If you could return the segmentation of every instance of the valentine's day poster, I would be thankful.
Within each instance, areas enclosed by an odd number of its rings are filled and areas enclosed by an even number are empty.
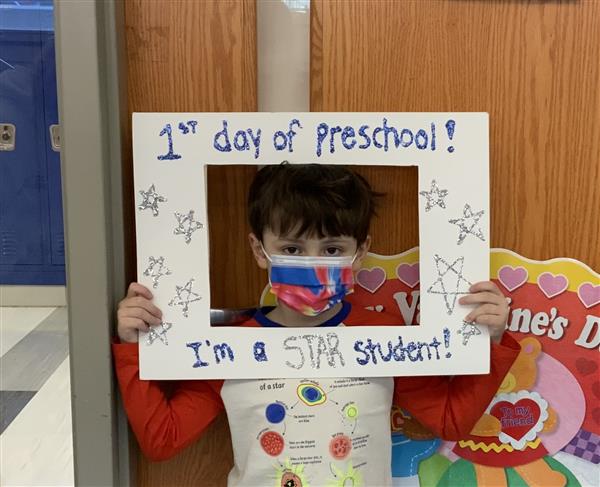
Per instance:
[[[600,486],[600,410],[599,350],[600,340],[600,275],[581,262],[566,257],[542,262],[528,259],[506,249],[492,249],[490,263],[490,277],[512,302],[507,331],[521,344],[521,352],[486,411],[469,436],[456,442],[445,442],[435,437],[398,407],[392,411],[393,474],[395,485],[450,487],[461,486]],[[356,291],[348,299],[355,305],[396,315],[400,324],[419,324],[419,254],[416,248],[395,256],[370,255],[356,276]],[[265,291],[262,302],[269,304],[271,295]],[[451,339],[470,339],[458,332]]]

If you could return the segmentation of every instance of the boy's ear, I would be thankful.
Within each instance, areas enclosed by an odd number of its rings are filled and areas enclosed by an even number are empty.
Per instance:
[[[358,248],[357,251],[356,258],[353,264],[353,270],[358,271],[362,267],[362,263],[368,252],[370,248],[371,243],[371,239],[370,234]]]
[[[263,251],[262,245],[260,240],[256,236],[254,233],[250,233],[248,236],[251,249],[254,257],[258,265],[262,269],[268,269],[268,262]]]

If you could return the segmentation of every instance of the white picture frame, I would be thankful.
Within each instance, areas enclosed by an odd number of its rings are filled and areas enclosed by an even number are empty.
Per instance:
[[[133,118],[133,146],[135,183],[138,280],[153,291],[155,304],[162,310],[165,324],[139,336],[141,379],[219,379],[343,377],[480,374],[489,372],[489,339],[486,328],[463,322],[470,309],[459,304],[457,299],[468,291],[469,283],[489,279],[489,176],[488,115],[484,113],[134,113]],[[311,328],[211,327],[210,318],[209,250],[205,166],[209,164],[277,164],[284,160],[294,163],[312,163],[357,165],[418,166],[420,261],[420,326],[366,326]]]

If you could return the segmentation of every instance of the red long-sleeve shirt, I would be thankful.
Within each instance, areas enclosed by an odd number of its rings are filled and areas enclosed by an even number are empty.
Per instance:
[[[202,380],[178,382],[175,391],[168,398],[159,381],[143,381],[139,379],[138,344],[113,344],[118,379],[126,411],[132,428],[145,455],[153,460],[167,459],[195,441],[222,410],[226,408],[231,429],[235,461],[229,480],[229,485],[260,485],[271,482],[274,475],[307,475],[312,481],[311,485],[321,485],[332,480],[331,476],[346,471],[345,462],[352,460],[352,466],[361,465],[361,474],[366,485],[390,485],[390,436],[389,417],[392,401],[406,410],[433,433],[445,439],[458,439],[468,434],[491,400],[519,352],[519,345],[506,334],[500,344],[492,346],[490,375],[445,376],[353,379],[317,379],[312,381],[293,379],[267,380]],[[328,326],[380,325],[390,321],[384,314],[351,308],[346,302],[342,311],[328,322]],[[274,326],[261,310],[243,326]],[[281,467],[273,467],[275,458]]]

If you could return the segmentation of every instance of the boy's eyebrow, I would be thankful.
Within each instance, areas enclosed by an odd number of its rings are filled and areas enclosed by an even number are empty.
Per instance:
[[[348,243],[348,240],[340,237],[339,238],[333,237],[332,238],[324,239],[323,242],[324,243],[328,244],[339,243],[343,244]]]
[[[332,237],[328,238],[322,239],[322,243],[328,244],[335,243],[348,243],[347,238],[341,237]],[[276,241],[280,242],[301,243],[305,242],[305,238],[283,237],[279,237]]]
[[[302,238],[286,237],[278,237],[277,240],[277,242],[285,242],[298,243],[303,241],[303,239]]]

